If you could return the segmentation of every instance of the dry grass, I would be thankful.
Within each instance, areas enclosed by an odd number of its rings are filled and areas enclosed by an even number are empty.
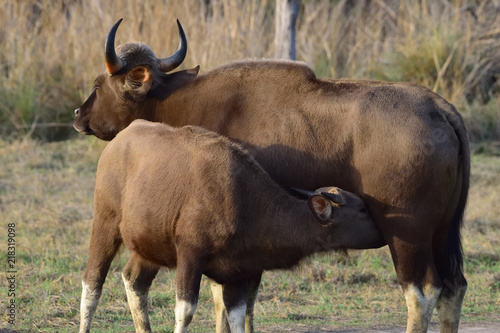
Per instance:
[[[19,311],[15,328],[23,332],[75,332],[78,325],[79,303],[81,290],[80,277],[87,262],[95,173],[98,158],[106,143],[93,138],[82,137],[78,140],[41,144],[31,140],[10,143],[0,142],[0,213],[1,237],[5,239],[6,223],[16,223],[17,256],[18,264],[16,301]],[[269,272],[264,275],[256,311],[258,331],[291,331],[308,328],[308,330],[389,327],[405,327],[406,309],[403,296],[396,281],[393,265],[387,248],[367,251],[351,251],[347,257],[338,253],[316,256],[292,272]],[[462,319],[463,323],[470,325],[479,321],[499,323],[498,308],[500,304],[500,207],[497,203],[500,190],[500,146],[489,145],[474,147],[475,151],[490,152],[473,156],[472,183],[463,236],[466,261],[465,266],[469,289],[465,300]],[[133,326],[120,276],[120,272],[129,254],[124,250],[113,263],[93,325],[97,332],[114,332],[131,331]],[[173,327],[173,308],[175,296],[175,272],[162,271],[154,282],[151,292],[151,318],[156,331],[171,331]],[[190,332],[208,332],[214,330],[213,308],[209,287],[205,278],[202,284],[200,302]],[[8,299],[6,279],[2,278],[0,284],[0,302],[3,309]],[[3,249],[0,253],[0,262],[5,266],[6,254]],[[2,315],[0,327],[9,327]]]
[[[274,53],[274,0],[230,0],[142,1],[58,0],[52,1],[0,0],[0,21],[5,23],[0,28],[0,135],[17,137],[32,136],[54,139],[73,133],[71,128],[42,126],[71,122],[72,112],[86,97],[96,75],[103,71],[103,42],[110,27],[120,16],[125,18],[117,36],[117,44],[135,40],[141,41],[151,46],[160,57],[169,56],[179,43],[174,20],[179,17],[188,36],[189,46],[185,67],[200,65],[203,72],[231,60],[249,57],[271,57]],[[500,138],[500,125],[494,122],[493,129],[489,117],[500,118],[496,79],[500,71],[500,35],[497,5],[493,0],[482,1],[462,0],[453,1],[367,0],[355,1],[342,0],[338,1],[302,1],[297,26],[297,56],[312,66],[320,77],[369,77],[418,82],[438,92],[469,114],[468,121],[479,129],[471,133],[478,139]],[[483,117],[482,104],[491,97],[492,106]]]
[[[462,1],[447,2],[407,1],[400,1],[396,16],[389,8],[387,11],[394,25],[394,33],[386,38],[388,48],[381,60],[383,66],[374,66],[380,77],[391,80],[410,80],[428,87],[455,103],[462,102],[464,96],[470,100],[487,101],[491,97],[492,79],[500,73],[500,65],[498,61],[498,53],[500,49],[499,28],[500,17],[496,13],[494,3],[486,1],[475,7],[472,2]]]

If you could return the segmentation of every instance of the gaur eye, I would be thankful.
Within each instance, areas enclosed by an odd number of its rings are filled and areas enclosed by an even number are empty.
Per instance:
[[[362,213],[368,213],[368,212],[367,208],[361,208],[360,211]]]

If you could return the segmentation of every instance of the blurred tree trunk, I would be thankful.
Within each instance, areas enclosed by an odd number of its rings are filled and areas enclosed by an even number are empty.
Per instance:
[[[299,0],[276,0],[275,21],[275,58],[288,59],[296,60],[295,41],[295,29],[298,12]]]

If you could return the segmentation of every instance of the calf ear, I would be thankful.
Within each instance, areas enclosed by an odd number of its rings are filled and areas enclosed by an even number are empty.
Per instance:
[[[317,194],[312,196],[308,199],[308,204],[313,214],[319,223],[323,225],[327,225],[331,221],[331,217],[333,212],[333,208],[330,203],[328,199],[321,195]]]
[[[144,65],[135,66],[135,67],[128,71],[125,77],[124,87],[125,91],[131,95],[135,100],[141,100],[147,94],[150,89],[153,82],[153,73],[151,67]]]

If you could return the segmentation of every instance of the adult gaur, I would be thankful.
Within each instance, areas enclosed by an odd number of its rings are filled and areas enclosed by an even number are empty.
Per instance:
[[[410,83],[396,83],[362,80],[321,80],[303,63],[290,61],[252,60],[233,62],[198,76],[198,68],[165,74],[181,64],[186,54],[187,45],[185,36],[179,24],[181,43],[176,53],[169,58],[158,59],[150,48],[140,43],[128,43],[114,49],[114,38],[120,20],[111,29],[106,42],[106,72],[97,77],[93,91],[85,103],[75,111],[74,128],[108,141],[134,120],[140,118],[173,126],[196,125],[221,134],[244,146],[277,183],[286,188],[293,187],[312,189],[327,185],[334,185],[358,195],[365,201],[391,252],[399,282],[403,290],[408,308],[407,332],[426,332],[434,307],[438,310],[441,332],[457,332],[462,302],[467,286],[462,270],[463,263],[460,232],[469,187],[470,157],[467,132],[461,117],[452,105],[429,89]],[[224,310],[218,307],[217,331],[224,330]],[[247,331],[252,331],[251,320],[253,301],[249,301]]]

